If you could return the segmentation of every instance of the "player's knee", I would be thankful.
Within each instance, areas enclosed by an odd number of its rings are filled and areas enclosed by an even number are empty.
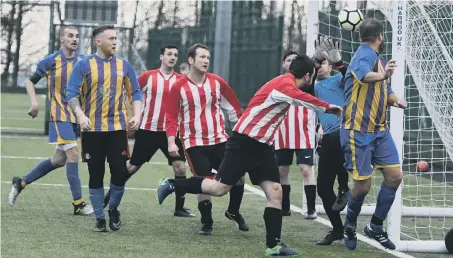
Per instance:
[[[393,188],[398,188],[401,183],[403,179],[403,177],[401,173],[396,173],[394,174],[386,177],[385,182],[387,185]]]
[[[51,163],[54,168],[58,168],[63,167],[66,163],[66,156],[59,153],[55,153],[51,158]]]
[[[69,162],[75,163],[79,162],[79,152],[77,147],[74,147],[65,151],[67,159],[66,161]]]
[[[314,173],[311,165],[304,164],[300,164],[299,166],[301,171],[301,173],[305,180],[310,179],[314,179]]]
[[[360,195],[367,195],[371,188],[371,179],[369,178],[365,180],[354,180],[354,187],[353,191]]]
[[[221,197],[225,195],[230,191],[231,187],[231,186],[221,183],[217,181],[214,181],[218,183],[216,183],[213,188],[214,188],[213,191],[212,190],[214,196]]]
[[[280,166],[279,169],[280,178],[287,179],[289,175],[289,166]]]
[[[275,182],[272,182],[271,184],[270,182],[267,188],[267,194],[268,202],[275,204],[281,204],[282,198],[282,188],[280,184]]]
[[[175,174],[175,176],[181,177],[186,176],[186,172],[185,163],[182,161],[174,161],[172,164],[173,169]]]

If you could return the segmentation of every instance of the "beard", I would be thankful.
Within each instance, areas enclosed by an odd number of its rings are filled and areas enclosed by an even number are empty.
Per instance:
[[[380,45],[379,46],[379,53],[382,53],[384,49],[385,43],[384,45],[384,41],[381,41]]]

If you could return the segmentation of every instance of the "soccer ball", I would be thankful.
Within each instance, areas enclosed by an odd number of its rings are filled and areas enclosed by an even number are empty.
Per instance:
[[[345,8],[341,10],[338,16],[340,26],[344,29],[350,31],[356,31],[359,27],[363,20],[363,15],[359,9],[352,8],[348,7],[345,7]]]
[[[417,162],[416,169],[417,172],[428,172],[429,170],[429,164],[428,162],[424,160],[421,160]]]

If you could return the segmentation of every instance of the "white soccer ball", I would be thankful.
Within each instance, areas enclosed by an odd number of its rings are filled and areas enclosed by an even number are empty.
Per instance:
[[[355,8],[345,7],[340,12],[338,16],[340,26],[344,29],[350,31],[356,31],[359,27],[363,20],[363,16],[362,12],[358,9]]]

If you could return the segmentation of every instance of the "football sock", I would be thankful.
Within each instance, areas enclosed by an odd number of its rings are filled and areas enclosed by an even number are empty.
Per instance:
[[[347,213],[346,219],[346,223],[350,225],[356,225],[357,223],[357,218],[361,210],[362,205],[364,200],[365,195],[362,195],[358,197],[354,197],[352,196],[352,192],[349,192],[348,196]]]
[[[182,210],[184,208],[185,200],[185,192],[182,192],[177,189],[175,189],[175,198],[176,196],[175,203],[175,210]],[[183,176],[175,176],[175,179],[184,179],[187,177]]]
[[[103,206],[104,194],[104,190],[103,188],[99,188],[95,189],[90,188],[89,190],[89,194],[92,206],[93,206],[94,213],[96,217],[96,219],[105,219],[105,216]]]
[[[285,211],[289,211],[290,209],[290,198],[291,186],[289,185],[281,185],[282,187],[282,195],[283,193],[282,200],[282,210]]]
[[[304,188],[305,193],[307,202],[307,209],[309,213],[313,213],[315,210],[316,191],[316,185],[305,185]]]
[[[263,217],[265,222],[266,232],[266,244],[268,248],[272,248],[279,244],[281,240],[282,217],[282,211],[279,209],[274,208],[270,207],[266,207],[264,211],[264,213]]]
[[[244,192],[244,185],[235,185],[231,188],[230,193],[230,198],[229,202],[228,211],[229,212],[233,214],[238,214],[242,200]]]
[[[24,182],[27,184],[29,184],[35,181],[49,173],[51,171],[55,169],[56,169],[52,164],[50,159],[46,159],[48,160],[43,161],[36,166],[36,167],[23,177]]]
[[[174,185],[175,189],[175,192],[180,191],[184,193],[198,194],[202,193],[201,186],[204,179],[203,177],[198,177],[194,176],[196,177],[192,177],[185,179],[170,179],[170,182]]]
[[[391,207],[394,201],[397,189],[393,188],[391,188],[385,184],[383,183],[378,194],[376,207],[375,211],[373,215],[372,222],[371,224],[377,226],[381,225],[382,227],[383,222],[386,218]]]
[[[66,165],[66,171],[67,177],[72,195],[74,201],[78,200],[82,198],[82,194],[81,181],[79,176],[78,163],[76,162],[67,162]]]
[[[122,198],[124,193],[125,187],[126,186],[115,186],[114,184],[110,183],[110,196],[109,209],[112,210],[117,209],[120,204]]]
[[[212,208],[212,204],[210,200],[205,200],[198,203],[198,208],[200,212],[201,216],[201,222],[202,224],[211,225],[211,227],[213,223],[212,216],[212,211],[211,213]]]

